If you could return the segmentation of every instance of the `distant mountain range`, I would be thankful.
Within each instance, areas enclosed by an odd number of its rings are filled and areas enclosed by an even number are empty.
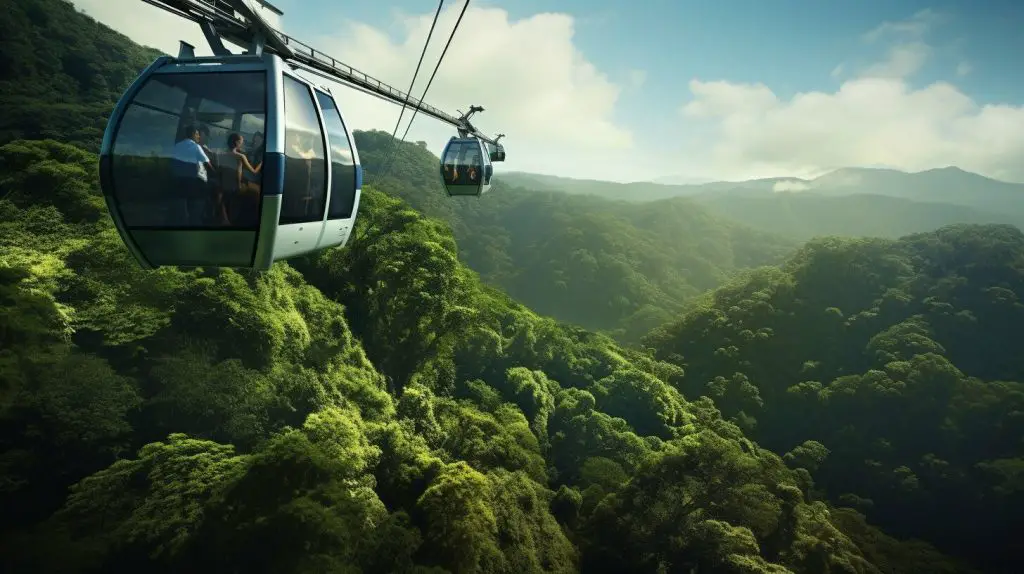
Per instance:
[[[519,172],[501,174],[494,178],[510,184],[530,189],[592,195],[627,201],[652,201],[685,198],[707,206],[730,218],[767,231],[782,233],[802,239],[825,234],[895,237],[955,223],[1009,223],[1024,227],[1024,185],[1000,181],[954,167],[947,167],[914,173],[878,168],[843,168],[812,179],[788,178],[769,178],[744,181],[670,184],[650,182],[620,183],[575,179]]]

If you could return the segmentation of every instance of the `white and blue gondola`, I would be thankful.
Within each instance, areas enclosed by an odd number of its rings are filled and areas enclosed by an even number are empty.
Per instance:
[[[275,261],[346,244],[357,216],[363,176],[355,141],[331,92],[300,77],[275,54],[183,58],[161,57],[151,64],[127,90],[111,114],[102,144],[100,162],[101,188],[118,232],[140,266],[149,269],[167,265],[268,269]]]

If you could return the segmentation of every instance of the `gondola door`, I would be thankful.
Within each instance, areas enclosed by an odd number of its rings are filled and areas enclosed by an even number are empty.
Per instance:
[[[315,251],[322,231],[329,199],[331,176],[327,161],[326,127],[311,84],[286,71],[282,76],[284,132],[284,179],[276,237],[274,241],[273,259],[279,260]]]
[[[357,217],[361,193],[362,175],[357,148],[340,109],[329,91],[315,90],[322,111],[330,145],[329,156],[331,170],[330,197],[328,202],[327,215],[322,234],[317,249],[345,245],[350,237]]]

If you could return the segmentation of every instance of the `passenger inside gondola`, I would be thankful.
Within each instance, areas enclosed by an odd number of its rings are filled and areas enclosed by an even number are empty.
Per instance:
[[[210,149],[206,142],[210,141],[210,130],[208,126],[199,123],[199,127],[201,138],[199,142],[200,146],[206,154],[215,169],[217,166],[217,155],[214,151]]]
[[[475,164],[472,160],[471,152],[468,145],[464,145],[461,159],[462,169],[461,169],[456,183],[459,185],[473,185],[473,182],[471,178],[471,172],[473,169]]]
[[[262,131],[256,131],[253,137],[251,149],[245,154],[251,165],[257,165],[261,164],[265,153],[265,143]],[[255,173],[245,173],[245,177],[250,181],[258,183],[259,179]]]
[[[254,167],[244,151],[244,137],[237,133],[231,133],[228,139],[228,152],[224,154],[220,180],[224,207],[222,224],[248,227],[257,225],[258,204],[260,193],[259,177],[262,167],[262,161]]]
[[[175,144],[173,154],[172,173],[178,184],[179,195],[169,199],[169,208],[167,226],[202,225],[209,205],[208,173],[213,172],[213,166],[208,155],[201,145],[202,136],[199,127],[195,125],[189,125],[185,130],[185,137]]]
[[[442,168],[444,180],[446,184],[453,185],[457,184],[459,172],[457,163],[457,159],[459,150],[459,144],[454,144],[449,147],[445,156]]]
[[[476,185],[479,181],[479,168],[481,161],[479,151],[472,151],[470,157],[469,162],[468,177],[471,185]]]

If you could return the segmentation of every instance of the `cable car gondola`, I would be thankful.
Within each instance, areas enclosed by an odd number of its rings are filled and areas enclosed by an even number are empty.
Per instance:
[[[443,151],[440,171],[442,182],[449,196],[480,196],[490,190],[490,180],[493,174],[490,156],[486,151],[482,141],[474,137],[458,137],[452,136]]]
[[[185,46],[178,58],[162,56],[145,69],[120,99],[111,116],[102,142],[100,166],[101,185],[107,205],[122,239],[141,266],[148,269],[168,265],[268,269],[275,261],[347,243],[358,212],[362,177],[357,148],[331,92],[300,77],[277,55],[272,53],[194,57]]]
[[[490,157],[490,162],[501,162],[505,161],[505,151],[503,145],[499,143],[499,144],[489,145]]]
[[[488,149],[491,162],[505,162],[505,151],[503,146],[500,142],[501,138],[505,137],[505,134],[498,134],[492,143],[488,143]]]

